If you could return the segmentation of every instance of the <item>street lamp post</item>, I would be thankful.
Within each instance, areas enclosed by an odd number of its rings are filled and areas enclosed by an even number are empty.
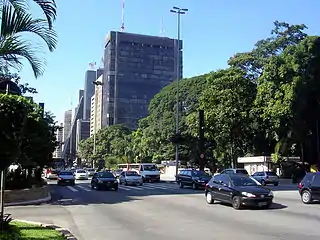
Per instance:
[[[95,157],[96,149],[96,119],[97,111],[97,107],[96,90],[95,92],[95,97],[94,102],[95,100],[94,109],[95,107],[94,112],[94,127],[93,131],[94,129],[93,138],[93,154]],[[99,81],[95,80],[97,81],[93,81],[93,84],[96,86],[102,86],[103,84],[103,82]],[[95,168],[95,162],[93,158],[92,163],[92,168]]]
[[[177,15],[177,33],[178,37],[177,42],[178,40],[177,49],[177,57],[176,76],[177,80],[176,103],[176,122],[175,131],[178,136],[179,132],[179,88],[180,72],[181,68],[180,63],[180,52],[181,48],[180,43],[180,16],[181,14],[185,14],[188,10],[188,9],[176,7],[172,7],[174,8],[169,11]],[[178,143],[176,143],[175,150],[175,157],[176,163],[175,161],[176,169],[176,173],[175,175],[177,180],[179,161],[179,148]]]

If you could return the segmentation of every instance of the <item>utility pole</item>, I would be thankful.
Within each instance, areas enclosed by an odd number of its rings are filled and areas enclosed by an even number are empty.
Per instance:
[[[176,7],[172,7],[174,8],[169,11],[177,15],[177,33],[178,37],[177,42],[178,40],[177,47],[177,57],[176,55],[177,60],[176,75],[177,79],[177,83],[176,102],[176,127],[175,131],[177,136],[179,135],[179,88],[180,72],[181,68],[180,63],[180,52],[181,48],[180,43],[180,15],[183,14],[184,14],[189,10],[187,9]],[[177,143],[175,147],[176,175],[175,173],[176,178],[176,180],[178,175],[179,161],[179,144]]]
[[[93,155],[95,158],[96,150],[96,126],[97,122],[96,124],[97,118],[96,119],[97,111],[97,100],[96,87],[104,85],[103,84],[103,82],[99,81],[95,80],[97,81],[93,81],[93,83],[95,86],[94,103],[94,125],[93,142]],[[90,167],[95,168],[95,161],[93,158],[91,165],[93,165]]]

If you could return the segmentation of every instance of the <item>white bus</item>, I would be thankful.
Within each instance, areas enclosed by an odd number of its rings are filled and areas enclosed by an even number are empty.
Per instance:
[[[118,169],[122,169],[124,171],[130,170],[134,170],[138,172],[143,178],[144,182],[148,181],[159,182],[160,180],[160,172],[155,164],[151,163],[139,163],[135,164],[118,164]]]

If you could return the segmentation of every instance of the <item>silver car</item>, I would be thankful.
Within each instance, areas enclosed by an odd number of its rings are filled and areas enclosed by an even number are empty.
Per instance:
[[[272,184],[275,186],[278,186],[279,184],[279,178],[276,173],[269,171],[264,171],[260,172],[256,172],[251,176],[258,181],[263,185]]]
[[[124,171],[120,174],[119,179],[119,184],[132,185],[143,185],[143,179],[141,175],[140,175],[135,171]]]

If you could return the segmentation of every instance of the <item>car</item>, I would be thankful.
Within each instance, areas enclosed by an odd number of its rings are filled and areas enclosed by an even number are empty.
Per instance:
[[[120,178],[119,177],[122,171],[122,169],[117,169],[119,170],[115,170],[113,173],[116,178]]]
[[[87,172],[89,177],[93,176],[95,172],[96,171],[92,168],[90,168],[86,169]]]
[[[60,171],[59,176],[58,174],[57,184],[59,185],[66,184],[75,185],[75,178],[72,171]]]
[[[243,174],[220,174],[215,176],[210,180],[206,186],[205,190],[205,194],[206,202],[211,205],[214,201],[218,201],[230,204],[232,205],[234,209],[240,209],[246,206],[249,207],[269,208],[273,202],[273,194],[271,190],[263,186],[257,181],[253,178],[247,175]]]
[[[57,179],[58,177],[58,171],[53,169],[47,169],[46,172],[45,177],[48,179]]]
[[[78,180],[88,180],[88,174],[85,170],[81,169],[77,169],[74,174],[75,175],[75,179]]]
[[[185,186],[192,186],[193,189],[204,188],[205,188],[205,186],[209,181],[211,177],[204,171],[194,170],[190,169],[186,169],[180,171],[177,177],[177,181],[179,184],[180,188],[182,188]]]
[[[221,172],[221,174],[240,174],[249,175],[246,169],[240,168],[229,168],[231,169],[226,169]]]
[[[115,176],[109,171],[101,171],[103,172],[98,172],[93,175],[91,182],[91,188],[99,190],[103,188],[106,189],[112,189],[115,191],[119,190],[118,189],[118,182]]]
[[[315,172],[311,173],[306,173],[305,177],[302,180],[299,184],[298,186],[299,190],[299,193],[301,197],[301,199],[304,204],[308,204],[314,201],[315,200],[320,201],[320,172]]]
[[[140,175],[135,171],[124,171],[120,174],[119,179],[119,184],[132,185],[143,185],[143,179],[141,175]]]
[[[268,184],[273,184],[274,186],[278,186],[279,184],[279,178],[277,174],[273,172],[269,171],[264,171],[260,172],[256,172],[251,176],[254,178],[258,181],[263,185],[266,186]]]

